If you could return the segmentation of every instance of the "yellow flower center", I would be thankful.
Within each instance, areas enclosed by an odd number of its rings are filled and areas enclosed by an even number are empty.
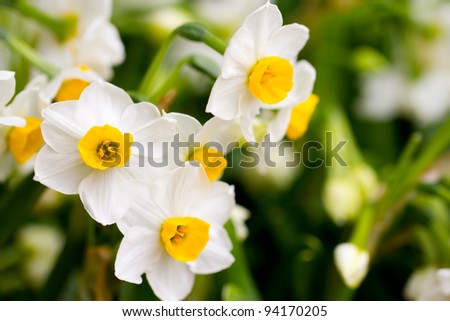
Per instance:
[[[223,172],[227,166],[227,161],[224,157],[224,155],[217,150],[211,147],[204,146],[194,150],[193,154],[189,158],[189,160],[194,160],[200,163],[204,169],[208,177],[211,182],[216,180],[221,177]]]
[[[304,135],[308,127],[310,121],[317,105],[319,101],[319,97],[315,94],[311,94],[308,99],[292,109],[289,125],[287,130],[286,135],[290,140],[296,140]]]
[[[83,91],[90,83],[90,82],[83,80],[75,78],[71,78],[73,79],[68,79],[64,81],[63,82],[60,87],[60,88],[55,97],[55,101],[58,102],[70,100],[78,100],[80,96]]]
[[[115,127],[108,125],[102,126],[94,126],[81,138],[78,144],[78,149],[81,157],[85,164],[95,169],[104,170],[114,167],[122,167],[129,161],[131,150],[131,143],[133,142],[133,138],[131,134],[127,133],[124,135]]]
[[[26,118],[26,123],[25,127],[13,127],[8,136],[7,142],[9,150],[15,159],[19,164],[23,164],[27,162],[35,153],[37,153],[42,146],[44,142],[41,131],[40,126],[42,120],[32,117]]]
[[[176,260],[183,262],[195,261],[205,247],[209,239],[209,231],[210,225],[204,221],[200,219],[192,217],[182,217],[180,218],[171,218],[164,221],[161,231],[161,238],[167,252]]]
[[[248,82],[248,88],[254,96],[266,104],[275,104],[285,99],[293,86],[293,67],[287,59],[272,56],[274,57],[267,57],[260,60],[254,65],[249,75]]]

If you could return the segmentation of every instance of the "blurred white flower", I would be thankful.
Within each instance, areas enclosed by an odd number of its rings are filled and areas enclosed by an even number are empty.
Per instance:
[[[367,274],[370,257],[368,251],[363,249],[358,248],[355,244],[349,243],[343,243],[338,245],[335,249],[334,254],[334,258],[336,266],[339,272],[342,277],[344,282],[349,288],[356,289],[360,284]]]
[[[415,35],[415,53],[420,69],[420,74],[412,79],[410,71],[405,68],[404,61],[394,62],[378,71],[362,76],[361,87],[361,96],[357,103],[358,110],[363,117],[378,120],[389,120],[399,115],[410,119],[420,126],[424,126],[438,122],[447,117],[450,110],[450,63],[448,57],[450,46],[450,4],[439,1],[430,1],[416,0],[411,3],[411,14],[414,19],[430,30],[432,34],[429,38],[421,38]]]
[[[26,225],[19,230],[17,237],[19,245],[26,251],[28,255],[24,263],[24,271],[33,286],[39,288],[44,284],[53,268],[57,258],[64,244],[64,236],[60,230],[54,226],[39,224],[33,224],[31,225]]]
[[[404,289],[404,295],[406,299],[411,300],[429,301],[436,300],[440,301],[445,300],[450,300],[450,269],[444,268],[439,269],[433,266],[428,266],[415,270],[409,278]]]
[[[209,274],[218,272],[229,267],[234,261],[231,251],[232,245],[223,226],[228,219],[235,204],[233,187],[221,182],[210,182],[201,169],[188,165],[186,167],[175,169],[156,180],[149,188],[143,186],[141,195],[125,217],[117,223],[124,236],[116,257],[115,273],[118,278],[125,281],[138,284],[142,282],[141,275],[145,273],[148,281],[155,294],[162,300],[182,300],[192,291],[195,274]]]
[[[231,220],[233,224],[236,235],[236,237],[239,241],[243,241],[248,238],[249,232],[248,228],[245,222],[250,218],[251,214],[250,211],[246,208],[240,205],[236,204],[234,208],[231,213]]]
[[[121,89],[103,81],[97,81],[88,86],[81,95],[79,100],[66,101],[54,103],[43,111],[42,133],[46,144],[38,154],[35,165],[35,179],[45,185],[64,194],[79,194],[88,213],[97,221],[105,225],[115,223],[128,210],[134,189],[133,181],[142,176],[144,170],[155,171],[146,162],[148,158],[162,158],[162,143],[171,141],[175,133],[175,121],[162,117],[158,109],[150,103],[134,104],[129,96]],[[143,148],[138,150],[131,148],[134,142],[140,143]],[[148,142],[153,143],[152,152],[145,150]]]
[[[304,61],[297,62],[298,52],[302,49],[309,37],[309,31],[304,25],[294,24],[282,26],[282,17],[278,8],[268,2],[248,16],[245,20],[242,27],[236,32],[230,41],[225,53],[221,74],[214,84],[207,106],[206,111],[224,120],[231,120],[237,116],[240,117],[242,132],[247,141],[254,142],[253,119],[259,114],[261,109],[275,109],[292,108],[308,98],[312,91],[315,78],[315,70],[308,62]]]
[[[55,1],[37,0],[33,0],[29,2],[41,10],[49,14],[58,18],[63,18],[75,21],[75,27],[69,38],[62,41],[48,30],[42,30],[37,46],[39,51],[50,61],[61,68],[82,65],[88,66],[94,70],[105,79],[110,79],[112,76],[112,67],[119,64],[124,60],[125,54],[124,47],[117,29],[109,22],[112,12],[112,0],[61,0]]]

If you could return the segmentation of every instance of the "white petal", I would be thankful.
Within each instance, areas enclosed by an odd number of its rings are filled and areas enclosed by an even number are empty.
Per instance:
[[[289,125],[292,109],[285,108],[277,111],[277,114],[274,120],[269,123],[269,126],[270,140],[276,142],[280,141],[285,135],[288,127]]]
[[[162,300],[183,300],[192,290],[194,283],[195,275],[190,271],[189,266],[185,263],[179,262],[170,257],[167,253],[163,253],[158,261],[146,275],[154,294]]]
[[[239,103],[241,111],[240,124],[242,133],[247,142],[255,142],[256,140],[253,128],[255,116],[259,114],[261,105],[260,101],[252,96],[251,92],[247,92],[243,95],[242,95]]]
[[[231,255],[232,244],[225,229],[222,227],[210,227],[209,240],[204,249],[196,260],[188,263],[193,273],[200,274],[209,274],[218,272],[228,268],[233,264],[235,260],[232,254]]]
[[[3,107],[10,101],[14,94],[15,90],[15,79],[14,77],[15,73],[10,71],[6,71],[0,70],[0,108]]]
[[[112,66],[119,64],[125,59],[125,50],[119,34],[117,30],[110,22],[98,19],[90,25],[83,34],[78,45],[78,64],[82,64],[87,65],[93,69],[105,79],[111,79],[113,74]]]
[[[241,130],[238,122],[234,121],[229,121],[223,120],[217,117],[213,117],[204,124],[202,129],[199,132],[197,136],[197,141],[204,145],[208,143],[213,143],[213,145],[210,144],[211,147],[222,146],[220,152],[225,155],[234,147],[238,144],[242,136]]]
[[[11,116],[3,116],[5,117],[0,117],[0,125],[8,126],[23,127],[26,125],[26,121],[25,119],[21,117]]]
[[[269,39],[273,33],[281,27],[283,23],[281,13],[278,8],[278,7],[267,2],[267,3],[248,16],[245,20],[242,27],[247,29],[251,32],[253,37],[255,40],[255,54],[258,59],[265,57]]]
[[[224,54],[224,57],[221,74],[223,78],[227,79],[235,77],[247,77],[251,69],[258,59],[255,55],[254,42],[255,40],[249,30],[241,28],[234,35],[230,40],[227,48]]]
[[[191,216],[198,217],[211,224],[216,224],[220,226],[224,225],[231,217],[231,213],[235,205],[235,198],[234,187],[223,182],[215,181],[205,188],[201,189],[199,187],[197,193],[192,193],[191,198],[192,207],[190,207],[186,213],[187,216]]]
[[[47,145],[46,145],[38,152],[35,164],[35,175],[34,179],[46,186],[64,194],[78,194],[78,188],[82,180],[92,172],[92,168],[86,166],[80,157],[78,152],[72,153],[57,153]]]
[[[238,111],[239,99],[242,94],[247,90],[246,85],[246,77],[237,77],[228,79],[224,79],[222,76],[219,76],[214,85],[211,92],[205,112],[209,112],[218,117],[225,120],[232,120],[236,115]]]
[[[196,167],[186,162],[185,167],[181,167],[169,172],[162,177],[158,178],[151,187],[151,194],[154,200],[166,214],[181,216],[186,216],[185,214],[198,200],[201,196],[203,189],[209,187],[210,183],[204,171],[200,166]]]
[[[101,20],[106,21],[110,19],[112,12],[112,1],[108,0],[97,0],[94,2],[90,0],[80,0],[70,3],[75,6],[74,8],[77,12],[79,19],[79,24],[78,29],[84,30],[91,24],[96,20]]]
[[[29,84],[26,88],[17,95],[9,106],[5,111],[5,114],[13,116],[32,117],[41,118],[42,109],[50,105],[51,101],[45,98],[42,93],[42,89],[38,87],[39,85],[34,86]],[[39,81],[39,78],[32,81]]]
[[[180,136],[180,142],[187,142],[190,135],[194,135],[198,133],[202,128],[202,126],[198,120],[191,116],[185,114],[177,113],[172,112],[164,115],[164,117],[172,118],[172,119],[176,120],[176,124],[177,132]]]
[[[354,289],[358,287],[367,274],[370,257],[368,251],[359,249],[356,245],[350,243],[342,243],[335,248],[334,255],[336,266],[342,277],[346,285],[351,288]]]
[[[265,104],[262,108],[273,109],[292,108],[296,106],[300,103],[306,100],[311,94],[313,89],[316,76],[316,72],[313,66],[305,60],[301,60],[295,65],[294,70],[294,84],[293,88],[289,93],[287,97],[282,101],[276,104],[270,105]]]
[[[167,214],[153,201],[151,192],[146,182],[137,183],[134,190],[135,196],[131,208],[117,223],[119,229],[125,236],[130,229],[136,226],[144,226],[156,232],[160,231],[162,223],[168,218]]]
[[[135,226],[128,230],[123,239],[118,250],[115,263],[115,273],[116,277],[122,280],[133,283],[138,284],[142,283],[142,274],[146,273],[160,257],[163,249],[160,245],[160,236],[157,232],[149,230],[142,226]]]
[[[82,114],[78,112],[79,101],[65,101],[63,102],[55,103],[46,108],[42,111],[42,115],[44,119],[43,124],[47,122],[51,125],[57,128],[66,134],[78,140],[84,136],[84,135],[90,127],[84,120]],[[56,140],[60,137],[54,137],[51,135],[47,135],[43,132],[44,139],[46,142],[48,141]]]
[[[147,127],[149,123],[151,123],[161,118],[161,114],[155,105],[147,102],[141,102],[143,103],[133,104],[127,107],[123,113],[121,118],[121,129],[125,132],[131,133],[139,130],[144,127]]]
[[[78,153],[78,147],[79,138],[75,137],[68,134],[51,123],[45,120],[41,125],[41,130],[46,143],[55,151],[59,153]]]
[[[291,61],[297,61],[297,56],[300,51],[306,43],[309,37],[309,29],[303,25],[297,24],[290,24],[282,27],[273,33],[270,37],[266,55],[269,56],[276,56],[285,58]]]
[[[79,99],[78,112],[84,116],[85,121],[90,127],[108,124],[115,127],[119,127],[122,115],[127,107],[134,104],[126,92],[122,89],[109,83],[102,81],[97,81],[90,84],[82,93]]]
[[[40,30],[39,36],[39,41],[37,44],[37,49],[43,56],[47,61],[51,61],[55,66],[63,68],[76,65],[75,58],[71,49],[75,46],[74,41],[70,41],[66,44],[61,44],[57,38],[50,32],[46,30]]]
[[[95,170],[80,183],[79,190],[80,197],[87,211],[93,219],[102,224],[107,225],[115,223],[126,214],[131,205],[132,199],[132,192],[134,188],[133,181],[126,175],[127,169],[121,168],[112,168],[105,170]]]

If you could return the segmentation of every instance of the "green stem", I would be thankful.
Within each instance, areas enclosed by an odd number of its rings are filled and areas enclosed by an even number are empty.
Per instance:
[[[0,38],[6,42],[10,48],[19,54],[31,64],[36,67],[44,73],[50,77],[53,77],[59,73],[59,69],[50,63],[45,60],[39,53],[26,43],[22,40],[8,33],[2,28],[0,26]]]
[[[255,283],[251,274],[242,244],[237,240],[233,224],[229,220],[225,226],[226,230],[227,230],[233,245],[232,253],[235,257],[235,261],[233,265],[226,271],[228,279],[229,284],[235,287],[238,291],[237,297],[234,299],[243,300],[260,300],[261,297],[258,291]]]
[[[225,52],[226,44],[220,39],[214,35],[202,25],[194,23],[188,23],[179,27],[172,32],[164,42],[160,48],[153,61],[148,68],[140,85],[138,91],[143,96],[149,98],[155,96],[157,75],[162,66],[163,62],[168,50],[177,34],[178,35],[187,39],[194,41],[204,42],[208,46],[222,54]],[[181,68],[181,64],[188,62],[184,61],[176,66]]]

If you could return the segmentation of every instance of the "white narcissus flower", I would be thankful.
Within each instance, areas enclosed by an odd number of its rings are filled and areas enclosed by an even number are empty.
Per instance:
[[[249,219],[251,215],[250,211],[246,208],[242,206],[237,204],[234,208],[231,213],[231,220],[233,224],[236,235],[236,238],[241,241],[243,241],[248,238],[249,232],[248,228],[245,223],[248,219]]]
[[[148,189],[142,187],[140,196],[125,217],[117,223],[124,236],[116,257],[115,274],[121,280],[138,284],[142,282],[141,274],[146,274],[147,279],[155,294],[162,300],[182,300],[192,291],[195,274],[208,274],[215,273],[227,268],[235,261],[231,253],[232,245],[226,231],[223,226],[228,219],[235,205],[233,187],[223,182],[210,182],[205,174],[200,168],[187,164],[186,167],[177,168],[156,180]]]
[[[149,169],[155,174],[154,169],[148,166],[148,158],[162,158],[162,143],[172,141],[175,131],[175,121],[162,117],[158,109],[150,103],[134,104],[124,90],[100,80],[88,86],[77,100],[59,102],[51,105],[42,112],[44,120],[41,126],[43,136],[46,144],[38,154],[35,165],[35,179],[45,185],[64,194],[79,194],[86,209],[95,220],[105,225],[115,223],[129,208],[134,188],[133,181]],[[152,154],[144,148],[152,142]]]
[[[259,114],[261,109],[280,110],[286,108],[292,108],[307,99],[312,91],[315,78],[315,69],[306,61],[297,62],[297,56],[309,37],[309,31],[304,25],[294,24],[282,26],[282,17],[278,7],[268,2],[248,16],[241,27],[232,38],[224,55],[224,60],[221,74],[214,84],[208,103],[206,111],[224,120],[230,120],[240,115],[241,128],[245,138],[253,143],[256,139],[253,130],[253,119]]]
[[[404,291],[405,298],[409,300],[428,301],[436,300],[440,301],[445,300],[450,300],[450,268],[443,268],[439,269],[434,266],[426,266],[414,271],[407,281]]]
[[[338,245],[335,249],[334,254],[335,263],[338,270],[342,277],[344,282],[349,288],[356,289],[360,284],[367,274],[370,256],[367,250],[360,249],[359,247],[354,244],[350,243],[343,243]]]
[[[99,0],[95,1],[87,0],[60,0],[56,1],[36,0],[29,2],[41,10],[49,14],[58,18],[63,18],[75,21],[75,28],[67,39],[58,39],[54,34],[47,30],[43,30],[37,45],[39,50],[49,61],[62,68],[80,65],[86,65],[93,69],[105,79],[110,79],[112,76],[112,67],[119,64],[124,60],[125,54],[124,47],[117,29],[109,21],[112,14],[112,0]]]

